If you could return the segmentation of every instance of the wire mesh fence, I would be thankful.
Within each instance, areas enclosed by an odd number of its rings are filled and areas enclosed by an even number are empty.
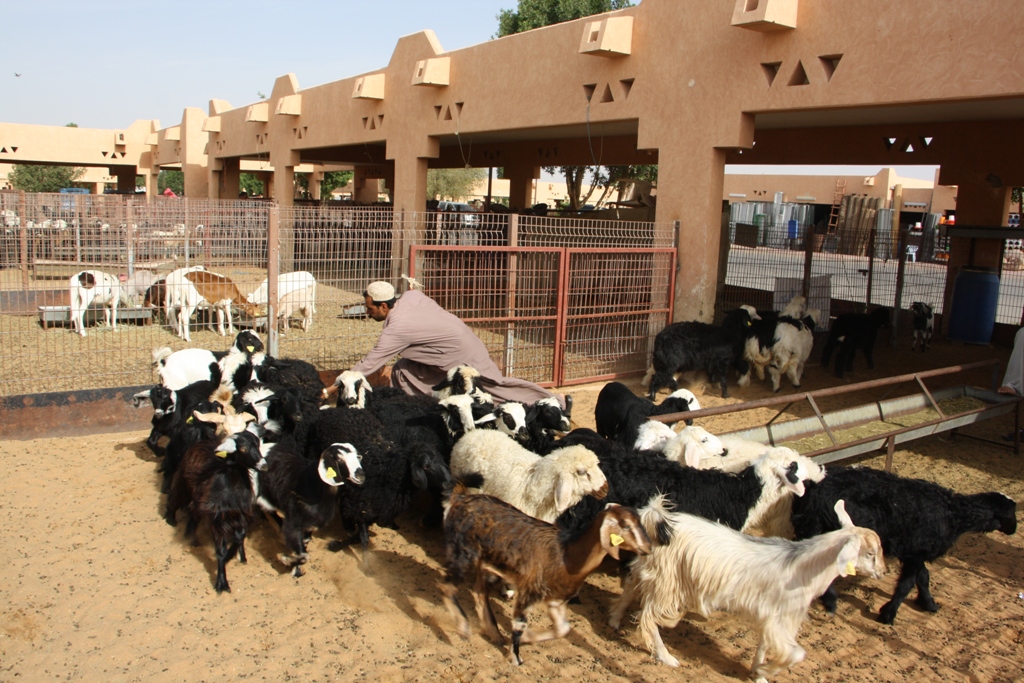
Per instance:
[[[410,272],[409,253],[414,244],[443,248],[436,257],[457,249],[478,252],[471,264],[447,274],[450,284],[461,278],[460,297],[442,301],[450,310],[471,320],[505,371],[537,381],[555,382],[557,374],[549,361],[560,351],[548,318],[557,302],[549,293],[556,271],[527,247],[672,245],[673,225],[533,217],[499,214],[394,213],[388,208],[317,206],[281,207],[253,200],[227,201],[83,195],[0,194],[0,395],[145,385],[156,381],[150,365],[154,347],[227,349],[233,335],[217,333],[217,309],[205,303],[188,312],[189,342],[176,331],[177,307],[167,310],[169,288],[160,284],[171,273],[188,280],[187,270],[202,270],[228,279],[235,289],[232,324],[267,331],[265,292],[271,258],[282,275],[274,309],[292,317],[280,322],[277,355],[311,360],[320,370],[347,368],[373,347],[382,325],[364,316],[362,292],[368,282],[381,278],[397,284],[401,275]],[[122,295],[117,297],[116,328],[106,327],[102,307],[95,304],[84,313],[86,337],[70,333],[71,278],[84,270],[118,276]],[[643,272],[615,277],[622,298],[642,285],[670,297],[670,269],[651,261],[623,259],[616,268]],[[515,321],[515,335],[524,344],[510,353],[497,340],[509,330],[504,321],[480,321],[480,312],[508,308],[511,284],[515,309],[527,318]],[[311,327],[299,302],[287,301],[289,274],[306,271],[316,280]],[[615,313],[637,321],[624,336],[640,350],[666,322],[660,307],[658,314]],[[613,355],[597,342],[586,348],[581,332],[573,332],[580,348],[572,356]],[[601,361],[615,371],[647,361]],[[486,250],[511,245],[520,251],[498,258]],[[255,316],[241,311],[251,299],[263,305]],[[270,242],[271,221],[276,220],[278,240]],[[607,271],[607,260],[594,268]],[[197,283],[212,278],[191,276]],[[514,271],[512,283],[502,278]]]
[[[892,210],[879,208],[859,197],[859,202],[845,202],[834,226],[812,225],[813,213],[789,210],[784,206],[760,203],[734,205],[731,213],[725,287],[718,309],[724,310],[743,304],[779,311],[792,296],[803,292],[805,279],[809,293],[809,307],[822,311],[822,327],[827,330],[830,316],[863,309],[865,305],[894,307],[899,289],[901,309],[909,309],[913,301],[930,303],[936,313],[942,313],[946,283],[948,248],[938,229],[936,216],[927,221],[920,232],[906,231],[892,233]]]

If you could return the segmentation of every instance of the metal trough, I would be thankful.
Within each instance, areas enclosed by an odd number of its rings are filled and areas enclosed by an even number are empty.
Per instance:
[[[783,446],[800,439],[827,433],[832,446],[803,453],[821,464],[843,460],[883,448],[887,449],[885,468],[890,471],[895,445],[1014,412],[1015,416],[1015,440],[1012,445],[968,435],[964,436],[1014,448],[1015,454],[1020,452],[1020,398],[972,386],[963,385],[930,392],[924,384],[924,379],[993,366],[993,386],[998,376],[999,361],[991,360],[809,392],[652,418],[665,422],[738,412],[777,405],[784,405],[774,417],[762,426],[728,433],[734,436],[776,446]],[[814,399],[868,389],[889,387],[908,382],[916,382],[922,392],[890,400],[883,397],[875,402],[822,414]],[[875,422],[886,422],[929,409],[935,410],[939,417],[908,426],[893,424],[891,431],[841,443],[833,432]],[[985,405],[951,415],[944,414],[938,403],[965,397],[977,399]],[[814,417],[802,418],[781,422],[776,422],[793,404],[804,400],[808,401],[815,413]]]

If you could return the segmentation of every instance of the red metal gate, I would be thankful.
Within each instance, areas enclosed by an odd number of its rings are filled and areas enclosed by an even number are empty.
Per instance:
[[[471,326],[485,343],[502,372],[547,386],[565,386],[645,371],[655,335],[671,320],[675,276],[675,249],[582,249],[543,247],[496,247],[412,246],[410,253],[410,274],[422,284],[426,294]]]

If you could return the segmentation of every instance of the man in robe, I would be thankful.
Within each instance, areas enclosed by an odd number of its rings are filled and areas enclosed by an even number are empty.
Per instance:
[[[420,291],[411,288],[397,300],[394,287],[383,280],[369,283],[363,294],[368,314],[375,320],[385,323],[375,347],[351,369],[367,376],[378,371],[381,382],[400,388],[408,394],[431,394],[433,386],[446,379],[448,370],[459,365],[468,365],[479,371],[483,379],[482,388],[500,401],[519,401],[527,405],[555,395],[565,411],[565,396],[556,395],[529,381],[511,377],[504,377],[490,357],[484,344],[466,324]],[[400,354],[401,358],[392,366],[385,365],[393,357]]]

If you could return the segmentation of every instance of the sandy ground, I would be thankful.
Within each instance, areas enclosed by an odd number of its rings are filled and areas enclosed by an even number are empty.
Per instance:
[[[249,564],[228,564],[232,592],[217,596],[212,587],[215,565],[208,537],[196,548],[162,520],[157,461],[144,446],[145,432],[0,443],[0,563],[7,569],[0,590],[0,681],[73,681],[374,680],[733,681],[746,679],[757,636],[749,625],[725,615],[688,619],[663,633],[668,649],[683,662],[676,672],[650,658],[632,623],[616,634],[605,625],[608,604],[620,590],[611,564],[591,576],[569,618],[575,630],[564,640],[523,646],[524,665],[516,670],[505,661],[503,650],[476,634],[467,642],[457,636],[436,587],[444,551],[439,531],[420,528],[417,513],[402,519],[399,531],[377,530],[367,556],[357,549],[335,554],[326,551],[327,539],[345,532],[333,527],[315,535],[306,576],[295,579],[274,559],[282,546],[275,530],[264,522],[249,536]],[[908,601],[891,627],[873,619],[893,589],[895,566],[883,580],[845,580],[837,615],[829,616],[815,604],[799,635],[808,660],[777,678],[782,681],[1024,681],[1024,537],[997,534],[964,536],[947,556],[932,565],[933,592],[942,607],[937,614],[923,613]],[[1024,458],[1005,448],[947,434],[916,441],[896,453],[897,473],[935,480],[964,493],[996,489],[1024,502]],[[877,369],[867,373],[860,360],[850,382],[996,356],[1005,362],[1006,350],[939,343],[927,356],[880,347]],[[593,426],[593,408],[600,385],[568,388],[576,398],[575,419],[580,426]],[[771,418],[772,412],[758,411],[704,420],[713,431],[728,431]],[[1012,415],[968,427],[964,432],[996,438],[1012,428]],[[843,382],[811,366],[803,386],[811,390]],[[733,390],[732,402],[767,397],[770,391],[760,386]],[[509,632],[509,604],[495,602],[500,628]],[[824,410],[871,400],[863,395],[830,401]],[[989,384],[985,372],[950,383]],[[705,406],[723,402],[696,386]],[[867,466],[882,467],[880,455],[861,460]],[[545,610],[535,608],[533,622],[546,621]],[[807,407],[795,406],[790,413],[807,414]]]

